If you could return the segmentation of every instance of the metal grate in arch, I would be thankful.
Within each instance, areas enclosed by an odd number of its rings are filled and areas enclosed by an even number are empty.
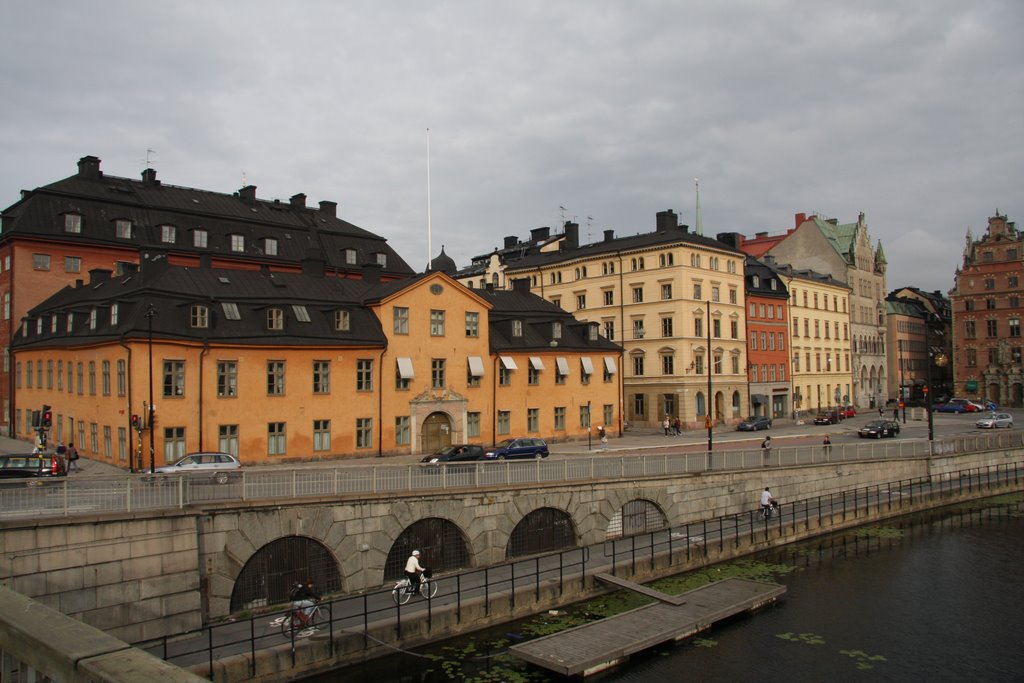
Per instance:
[[[434,571],[454,570],[471,566],[468,545],[459,527],[448,520],[440,518],[427,518],[414,523],[405,529],[392,545],[385,563],[383,581],[403,578],[405,565],[413,549],[417,549],[421,551],[420,564]]]
[[[511,535],[506,548],[506,557],[511,558],[540,553],[561,550],[577,546],[577,534],[571,518],[566,512],[553,508],[541,508],[526,515],[516,526]]]
[[[239,575],[232,590],[230,609],[232,613],[252,609],[258,609],[287,601],[290,587],[299,581],[313,580],[315,589],[322,595],[339,592],[342,588],[338,564],[331,552],[321,542],[305,537],[291,536],[276,540],[260,548],[246,563]]]
[[[606,533],[606,539],[612,539],[636,535],[665,528],[668,526],[667,517],[655,503],[644,499],[636,499],[628,502],[619,510],[615,514],[610,521]]]

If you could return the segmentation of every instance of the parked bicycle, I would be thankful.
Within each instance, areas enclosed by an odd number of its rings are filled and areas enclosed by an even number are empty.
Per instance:
[[[396,604],[406,604],[417,590],[410,590],[411,584],[409,578],[402,578],[396,583],[392,593],[393,598]],[[422,597],[429,599],[436,595],[438,588],[436,580],[432,580],[432,572],[428,569],[421,574],[418,591]]]
[[[316,627],[318,619],[322,619],[321,608],[318,602],[312,608],[302,607],[292,607],[281,620],[281,626],[283,635],[288,638],[291,638],[293,633],[299,633],[307,629],[312,629]],[[310,614],[305,613],[308,609]]]

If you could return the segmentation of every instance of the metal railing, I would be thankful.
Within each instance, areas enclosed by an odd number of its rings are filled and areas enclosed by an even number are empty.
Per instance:
[[[220,485],[209,475],[121,475],[113,477],[70,480],[5,482],[0,487],[0,518],[59,516],[89,512],[125,512],[179,508],[219,501],[295,499],[385,494],[398,492],[429,491],[694,474],[704,472],[753,470],[768,466],[804,466],[827,463],[888,460],[1024,447],[1024,432],[1001,432],[928,441],[873,440],[858,444],[823,446],[819,445],[705,452],[577,456],[522,461],[472,462],[439,465],[399,464],[243,468]]]
[[[992,495],[998,491],[1024,489],[1024,461],[966,469],[942,476],[905,479],[784,503],[772,518],[765,520],[757,509],[730,514],[607,541],[594,546],[574,548],[481,568],[434,576],[440,589],[432,599],[415,598],[406,605],[395,604],[389,588],[336,598],[322,604],[329,618],[324,625],[330,636],[330,655],[335,655],[335,635],[344,632],[362,638],[364,650],[384,641],[370,635],[372,629],[394,633],[389,645],[402,643],[404,624],[413,619],[425,623],[428,633],[434,628],[434,617],[438,610],[453,611],[456,623],[462,623],[466,602],[482,602],[484,615],[489,615],[496,600],[505,600],[508,607],[515,610],[517,597],[531,592],[534,601],[540,601],[543,586],[562,596],[569,582],[585,587],[600,572],[637,574],[641,563],[667,562],[670,567],[708,556],[709,549],[717,546],[720,556],[728,544],[738,549],[746,541],[753,550],[757,543],[794,537],[798,531],[813,530],[815,534],[824,534],[876,513],[889,517],[920,509],[920,504],[931,500],[937,508],[945,500]],[[281,633],[280,622],[291,610],[250,615],[229,622],[213,624],[193,632],[133,644],[180,666],[207,664],[212,675],[215,661],[234,655],[247,655],[251,676],[256,676],[256,651],[290,643]],[[297,642],[294,633],[290,639],[293,667]]]

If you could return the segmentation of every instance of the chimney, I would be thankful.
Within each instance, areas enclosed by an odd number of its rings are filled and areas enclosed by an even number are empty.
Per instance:
[[[336,217],[337,202],[322,200],[319,202],[320,212],[331,217]]]
[[[379,284],[382,268],[380,264],[373,262],[363,264],[362,269],[362,280],[368,284],[373,285]]]
[[[756,232],[755,235],[755,239],[760,239],[765,238],[769,235],[767,231],[762,231],[760,232]]]
[[[686,224],[679,224],[679,229],[684,233],[688,233],[689,231],[689,226]]]
[[[290,197],[290,206],[300,208],[305,208],[306,204],[306,195],[303,193],[298,193]]]
[[[111,280],[112,271],[111,269],[97,268],[89,269],[89,284],[94,285]]]
[[[256,201],[256,186],[252,185],[247,185],[239,190],[238,193],[239,198],[244,202],[254,204]]]
[[[805,213],[795,213],[795,227],[798,227],[807,221],[807,217]]]
[[[567,221],[564,226],[565,239],[562,241],[566,244],[566,248],[574,249],[579,247],[579,225],[574,222]]]
[[[771,266],[775,266],[776,262],[775,256],[767,253],[762,255],[761,260],[766,264]]]
[[[145,186],[156,186],[160,184],[156,177],[156,170],[151,168],[146,168],[142,173],[142,181]]]
[[[735,249],[740,249],[743,243],[743,237],[741,234],[734,232],[730,232],[726,233],[719,233],[715,236],[717,240]]]
[[[530,293],[530,278],[517,278],[512,281],[512,289],[514,292],[525,293]]]
[[[103,176],[100,170],[100,159],[94,156],[84,156],[78,162],[78,177],[88,179],[97,180]]]
[[[507,249],[516,246],[518,243],[518,238],[515,236],[505,236],[504,241],[503,248]]]
[[[539,227],[531,230],[531,241],[539,241],[547,239],[550,235],[550,227]]]
[[[674,230],[678,228],[678,218],[674,211],[670,209],[670,210],[656,212],[656,232],[666,232],[670,230]]]
[[[611,242],[614,238],[614,229],[605,229],[603,232],[605,242]]]

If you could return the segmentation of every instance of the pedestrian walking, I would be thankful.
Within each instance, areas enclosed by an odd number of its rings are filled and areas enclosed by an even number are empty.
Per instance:
[[[899,417],[899,406],[898,404],[894,407],[893,412],[893,419],[894,421],[898,421]]]
[[[601,450],[607,451],[608,447],[608,439],[607,434],[603,426],[598,426],[598,434],[599,440],[601,444]]]
[[[74,442],[69,442],[67,449],[68,465],[68,473],[81,471],[77,462],[79,458],[78,452],[73,443]]]
[[[679,436],[682,432],[681,429],[681,422],[680,418],[676,417],[673,422],[674,435]]]
[[[884,408],[881,406],[880,405],[878,411],[879,417],[880,419],[884,417]]]
[[[762,442],[761,447],[764,458],[764,466],[768,466],[771,453],[771,449],[772,445],[770,436],[766,436]]]
[[[669,418],[670,417],[666,416],[662,423],[663,425],[664,433],[666,437],[670,436],[671,427],[671,423]]]
[[[827,459],[830,456],[832,447],[830,437],[828,434],[825,434],[823,442],[823,449]]]

